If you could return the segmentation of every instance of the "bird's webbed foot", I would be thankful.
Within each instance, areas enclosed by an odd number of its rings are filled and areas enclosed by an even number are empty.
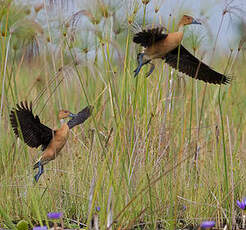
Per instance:
[[[40,177],[43,173],[44,171],[44,167],[39,160],[38,165],[38,172],[34,177],[34,178],[37,183]]]
[[[150,76],[154,70],[155,69],[155,65],[153,63],[149,63],[151,66],[149,71],[146,76],[146,78]]]

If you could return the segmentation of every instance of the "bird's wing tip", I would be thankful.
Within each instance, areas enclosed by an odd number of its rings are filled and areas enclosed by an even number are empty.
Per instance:
[[[89,105],[85,108],[88,109],[90,115],[91,115],[94,109],[94,106],[93,105]]]

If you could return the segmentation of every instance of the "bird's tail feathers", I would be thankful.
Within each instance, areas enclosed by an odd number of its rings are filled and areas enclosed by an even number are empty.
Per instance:
[[[130,29],[132,33],[136,34],[142,31],[143,29],[141,25],[136,22],[133,22],[130,27]]]

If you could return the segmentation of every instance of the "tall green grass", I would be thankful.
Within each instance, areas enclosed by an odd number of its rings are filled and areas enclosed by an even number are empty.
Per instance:
[[[0,224],[12,228],[15,220],[26,219],[31,224],[48,224],[46,214],[51,211],[63,211],[66,226],[82,223],[88,227],[95,213],[95,206],[100,206],[99,223],[102,229],[109,227],[130,229],[135,227],[140,229],[143,224],[152,229],[162,226],[167,229],[174,229],[191,224],[197,224],[206,219],[216,220],[218,225],[222,226],[224,222],[233,223],[235,209],[234,200],[244,195],[245,185],[245,115],[245,88],[243,60],[240,54],[234,56],[233,65],[229,64],[235,78],[229,86],[220,86],[211,85],[182,76],[161,62],[157,64],[155,72],[148,78],[144,77],[147,69],[143,68],[138,77],[133,79],[133,71],[136,66],[136,49],[132,41],[131,22],[141,14],[140,9],[144,12],[143,22],[146,24],[149,6],[134,1],[125,19],[129,26],[116,36],[113,31],[114,19],[110,10],[115,8],[108,5],[97,5],[101,11],[91,10],[81,12],[81,20],[91,20],[89,29],[73,27],[73,18],[61,22],[52,20],[52,7],[47,5],[35,14],[35,23],[29,23],[27,28],[21,24],[16,28],[17,23],[31,18],[26,7],[18,7],[21,11],[19,18],[12,16],[12,7],[16,7],[14,2],[9,1],[1,10],[1,74],[2,92],[0,153]],[[16,139],[11,129],[9,118],[9,112],[16,103],[25,100],[34,101],[34,113],[39,115],[42,122],[50,127],[60,127],[56,115],[60,108],[68,109],[74,112],[80,111],[86,104],[94,105],[93,116],[82,125],[73,129],[60,157],[47,165],[39,183],[34,184],[32,165],[41,153],[37,150],[29,148],[21,141]],[[228,58],[219,58],[215,56],[216,69],[223,71],[228,62]],[[88,35],[87,40],[97,42],[85,52],[86,44],[80,44],[82,37]],[[173,32],[176,21],[169,20],[169,30]],[[40,18],[47,23],[47,28],[39,22]],[[27,7],[34,14],[34,9],[31,5]],[[111,214],[113,222],[107,221]],[[42,17],[37,16],[42,12]]]

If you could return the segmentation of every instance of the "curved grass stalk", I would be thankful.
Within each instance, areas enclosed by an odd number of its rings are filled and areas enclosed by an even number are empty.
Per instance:
[[[2,83],[2,87],[1,94],[2,92],[1,99],[0,113],[0,117],[2,117],[3,106],[3,102],[5,85],[6,73],[8,60],[9,48],[11,37],[11,33],[8,39],[6,52],[4,64],[4,69]],[[1,118],[0,120],[0,127],[1,125]]]

